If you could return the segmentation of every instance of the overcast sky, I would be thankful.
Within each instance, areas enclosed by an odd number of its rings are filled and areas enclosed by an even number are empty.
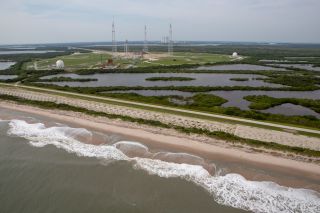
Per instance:
[[[0,44],[43,43],[68,42],[111,41],[111,29],[112,17],[115,17],[117,36],[117,40],[143,40],[143,34],[144,24],[148,26],[149,40],[159,40],[168,34],[169,23],[173,23],[174,35],[174,40],[225,41],[255,41],[278,42],[307,42],[320,43],[320,0],[157,0],[44,0],[0,0]]]

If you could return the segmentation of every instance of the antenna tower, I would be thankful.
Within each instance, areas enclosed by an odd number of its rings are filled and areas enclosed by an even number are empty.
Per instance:
[[[173,38],[172,33],[173,35],[172,30],[172,24],[170,24],[169,33],[169,37],[168,41],[169,39],[168,44],[168,53],[170,56],[173,55]]]
[[[112,52],[116,53],[117,51],[117,49],[116,36],[115,32],[116,34],[114,20],[113,18],[112,27]]]
[[[144,43],[143,52],[146,52],[144,53],[148,52],[148,48],[147,35],[147,27],[145,24],[144,31]]]

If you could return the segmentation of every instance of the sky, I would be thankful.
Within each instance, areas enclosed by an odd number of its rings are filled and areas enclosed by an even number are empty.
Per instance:
[[[101,42],[110,41],[112,36],[111,27],[113,16],[115,20],[117,40],[126,40],[133,41],[144,40],[144,24],[148,29],[148,40],[159,40],[164,36],[168,35],[170,22],[173,26],[173,39],[177,41],[231,41],[266,42],[287,42],[320,43],[320,0],[157,0],[65,0],[0,0],[0,44],[56,43],[71,42]]]

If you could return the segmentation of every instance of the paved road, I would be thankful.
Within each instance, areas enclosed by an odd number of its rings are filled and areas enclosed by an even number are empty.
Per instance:
[[[116,99],[91,95],[81,94],[70,92],[48,89],[37,87],[25,86],[17,84],[13,85],[12,84],[8,84],[0,83],[0,85],[9,86],[13,86],[21,88],[30,89],[34,89],[40,91],[47,92],[51,92],[57,94],[61,94],[70,95],[87,98],[93,98],[99,100],[110,101],[118,103],[128,104],[138,106],[154,108],[156,109],[169,110],[173,112],[179,112],[186,113],[194,115],[199,115],[214,118],[218,118],[232,121],[245,122],[243,123],[262,125],[264,126],[280,128],[289,130],[300,131],[309,133],[320,134],[320,130],[309,129],[300,127],[296,127],[279,124],[275,124],[271,123],[252,120],[222,115],[207,113],[203,112],[199,112],[187,110],[174,108],[171,107],[161,106],[151,104],[147,104],[135,102]]]

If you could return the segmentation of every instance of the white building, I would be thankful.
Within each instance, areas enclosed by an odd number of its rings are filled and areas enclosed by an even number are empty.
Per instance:
[[[56,63],[56,68],[59,69],[64,69],[65,66],[63,61],[62,60],[58,60]]]
[[[235,51],[232,55],[233,58],[237,58],[238,57],[238,53],[236,52]]]

